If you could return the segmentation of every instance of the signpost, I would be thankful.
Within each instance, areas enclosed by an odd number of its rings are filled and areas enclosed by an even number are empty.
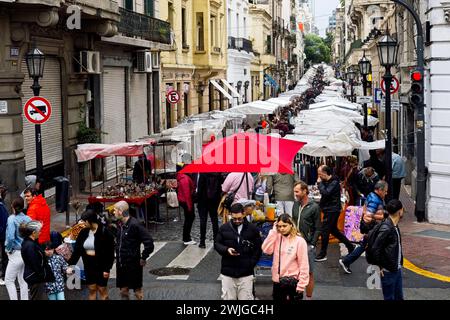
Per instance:
[[[376,100],[374,100],[376,104],[380,104],[382,99],[382,90],[379,88],[375,88],[375,92],[374,99]]]
[[[25,103],[24,108],[24,115],[27,120],[35,125],[36,152],[36,163],[37,173],[38,177],[42,177],[43,164],[42,153],[42,144],[41,129],[41,125],[49,120],[52,111],[50,102],[46,99],[39,96],[37,96],[30,99]]]
[[[394,111],[400,111],[401,105],[402,105],[399,100],[391,100],[391,110]],[[381,111],[384,112],[385,112],[385,99],[383,98],[381,102]]]
[[[371,96],[358,96],[356,100],[357,100],[356,102],[360,104],[368,104],[373,102],[373,97]]]
[[[27,101],[24,107],[24,114],[27,120],[32,123],[39,125],[44,123],[48,121],[51,115],[51,111],[52,111],[50,102],[46,99],[42,97],[33,97]]]
[[[394,94],[398,92],[400,87],[400,84],[398,79],[394,76],[392,79],[392,82],[390,90],[391,94]],[[384,93],[386,93],[386,88],[384,78],[381,82],[381,88]]]
[[[180,97],[179,93],[175,90],[170,90],[167,94],[167,101],[171,104],[176,104],[180,101]]]
[[[0,114],[7,114],[8,112],[8,106],[7,101],[0,101]]]

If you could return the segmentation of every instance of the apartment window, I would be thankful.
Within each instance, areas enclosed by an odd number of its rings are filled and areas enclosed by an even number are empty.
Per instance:
[[[216,47],[216,39],[215,35],[216,23],[216,17],[212,15],[211,14],[210,25],[210,37],[211,47]]]
[[[173,29],[174,26],[174,18],[173,14],[174,12],[174,8],[173,3],[169,2],[168,5],[168,21]]]
[[[187,20],[186,13],[186,8],[182,8],[181,16],[182,20],[182,43],[183,49],[184,49],[188,48],[187,43],[187,36],[186,31],[187,33],[186,26],[186,18]]]
[[[153,17],[154,15],[154,0],[144,0],[144,11],[146,15]]]
[[[189,92],[184,91],[184,116],[187,117],[190,115],[189,112]],[[186,83],[183,85],[188,86],[189,86],[189,83]]]
[[[197,35],[197,51],[204,51],[204,26],[203,13],[196,13],[196,17]]]
[[[133,6],[133,2],[135,1],[132,0],[125,0],[124,3],[125,9],[132,11],[134,10]]]
[[[231,36],[232,34],[232,28],[231,30],[232,22],[231,24],[232,13],[231,9],[228,9],[228,13],[227,17],[228,21],[228,35]]]
[[[266,54],[271,54],[272,52],[272,40],[270,35],[267,35],[266,42]]]
[[[236,17],[236,37],[239,38],[240,30],[239,18],[239,14],[237,12]]]
[[[247,22],[245,16],[243,19],[243,38],[247,38]]]
[[[217,16],[211,15],[210,22],[210,39],[211,47],[213,48],[214,52],[220,52],[219,43],[219,36],[218,32],[219,28],[218,24],[218,20]]]

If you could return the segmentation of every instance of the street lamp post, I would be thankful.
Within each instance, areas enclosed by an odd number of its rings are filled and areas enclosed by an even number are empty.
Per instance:
[[[367,59],[365,55],[365,50],[363,56],[359,62],[359,67],[363,82],[363,95],[367,97],[367,76],[368,76],[370,72],[371,64],[370,60]],[[367,128],[368,126],[368,114],[367,103],[363,103],[364,113],[364,127]]]
[[[33,91],[34,96],[39,96],[41,87],[39,83],[39,78],[43,77],[45,61],[45,56],[39,49],[35,48],[26,54],[26,63],[28,71],[29,77],[33,79],[33,85],[30,87]],[[37,179],[42,178],[43,174],[42,144],[41,129],[41,124],[35,124],[36,155],[36,163]]]
[[[352,69],[350,69],[347,73],[347,77],[350,82],[351,88],[351,102],[355,102],[354,99],[354,81],[356,77],[356,72]]]
[[[385,104],[385,119],[386,139],[385,158],[386,180],[388,184],[388,189],[387,202],[392,198],[393,191],[392,180],[392,152],[391,107],[391,87],[393,76],[391,73],[391,67],[396,64],[398,52],[398,42],[387,34],[379,41],[377,45],[380,64],[385,67],[386,72],[383,78],[385,82],[386,91]]]
[[[426,189],[426,181],[427,183],[425,160],[425,134],[424,95],[422,91],[422,100],[414,106],[416,113],[415,117],[416,127],[417,146],[416,161],[417,165],[416,194],[416,199],[415,214],[419,223],[425,221]],[[424,57],[424,33],[421,18],[412,5],[403,0],[390,0],[393,2],[402,6],[409,11],[409,12],[414,18],[417,30],[417,39],[416,43],[417,53],[417,70],[421,73],[423,79],[424,71],[424,66],[425,62]]]

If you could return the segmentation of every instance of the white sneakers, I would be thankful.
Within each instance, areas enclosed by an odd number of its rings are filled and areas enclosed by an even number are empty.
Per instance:
[[[1,286],[5,285],[5,282],[3,278],[0,278],[0,285],[3,285]]]
[[[195,245],[196,243],[196,242],[192,240],[188,242],[184,242],[184,245]]]

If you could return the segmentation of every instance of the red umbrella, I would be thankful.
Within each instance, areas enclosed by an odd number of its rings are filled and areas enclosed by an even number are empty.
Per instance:
[[[215,172],[250,172],[273,173],[284,173],[293,174],[292,167],[293,159],[298,152],[306,143],[278,138],[266,135],[251,133],[238,133],[211,143],[204,148],[202,156],[191,164],[185,166],[180,173]]]

